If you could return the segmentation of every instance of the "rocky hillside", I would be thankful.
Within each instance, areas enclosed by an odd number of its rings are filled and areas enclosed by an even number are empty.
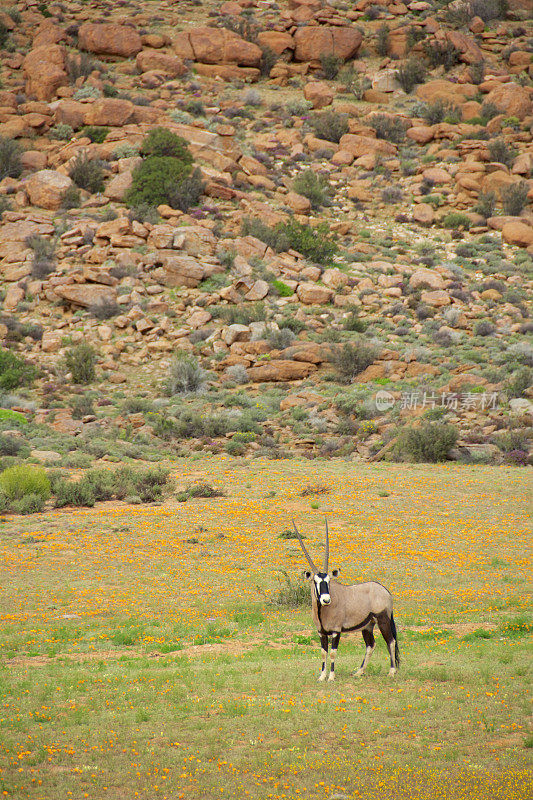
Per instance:
[[[280,0],[42,3],[22,0],[0,10],[0,271],[3,309],[0,318],[1,451],[3,467],[25,458],[70,468],[89,466],[94,459],[157,459],[197,451],[282,457],[293,454],[364,459],[456,460],[518,464],[532,463],[533,355],[528,299],[532,285],[533,225],[533,35],[529,0],[418,0],[399,2]]]

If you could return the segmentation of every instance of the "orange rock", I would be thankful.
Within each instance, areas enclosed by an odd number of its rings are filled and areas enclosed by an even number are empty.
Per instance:
[[[259,45],[263,48],[270,48],[275,54],[279,55],[288,50],[293,51],[295,46],[293,37],[284,32],[274,31],[263,31],[258,34],[257,40]]]
[[[297,213],[304,214],[310,211],[311,207],[311,204],[308,198],[301,195],[291,190],[285,197],[285,201],[287,206]]]
[[[34,96],[39,100],[51,100],[55,95],[58,88],[68,83],[68,78],[65,68],[65,55],[64,48],[59,45],[47,45],[30,50],[24,61],[23,68],[26,80],[26,94],[30,97]]]
[[[297,289],[297,295],[299,300],[306,305],[319,305],[331,302],[334,294],[332,290],[311,282],[300,283]]]
[[[507,243],[523,247],[533,246],[533,227],[523,222],[518,220],[507,222],[502,229],[502,237]]]
[[[406,133],[406,137],[420,144],[426,144],[434,138],[434,126],[418,125],[419,126],[414,126],[408,129]]]
[[[416,205],[415,206],[413,212],[413,220],[417,222],[422,225],[431,225],[434,221],[435,216],[433,207],[427,203],[421,203]]]
[[[81,50],[86,50],[93,53],[119,56],[127,58],[137,55],[142,48],[142,41],[138,32],[132,27],[115,23],[84,23],[78,30],[78,45]]]
[[[326,82],[316,81],[310,81],[305,84],[303,92],[305,99],[311,102],[314,109],[320,109],[330,105],[333,101],[335,93]]]
[[[178,77],[183,75],[188,71],[181,58],[167,53],[155,52],[152,49],[142,50],[137,54],[136,61],[137,68],[143,73],[152,70],[174,77]]]
[[[87,111],[87,105],[70,99],[63,99],[58,102],[56,109],[54,118],[56,123],[62,123],[70,125],[75,130],[81,128],[84,123],[85,115]]]
[[[317,369],[315,365],[308,362],[300,362],[280,359],[256,366],[248,368],[248,378],[253,382],[274,381],[272,382],[283,381],[298,380],[304,378]]]
[[[310,61],[318,59],[323,55],[332,55],[345,60],[352,58],[356,55],[363,41],[362,35],[355,27],[305,26],[298,29],[294,35],[296,61]]]
[[[224,28],[214,28],[201,26],[179,34],[174,40],[173,47],[177,54],[183,58],[190,58],[205,64],[235,64],[245,66],[258,67],[263,54],[259,46],[245,40],[233,32]]]
[[[210,64],[196,63],[194,66],[196,72],[200,75],[207,77],[221,78],[226,81],[239,80],[248,80],[255,82],[259,80],[261,74],[259,69],[252,67],[242,67],[232,64]]]
[[[85,123],[89,125],[110,126],[121,126],[130,121],[134,114],[135,110],[134,104],[130,101],[117,98],[103,98],[91,104],[90,104],[85,116]]]
[[[532,95],[528,89],[515,83],[508,83],[500,85],[493,89],[486,95],[486,103],[492,103],[499,109],[508,116],[515,116],[521,120],[531,113],[533,108]]]
[[[52,170],[45,169],[34,173],[28,178],[25,184],[25,188],[31,204],[45,209],[56,210],[61,206],[62,198],[63,193],[73,185],[72,179],[62,173]]]

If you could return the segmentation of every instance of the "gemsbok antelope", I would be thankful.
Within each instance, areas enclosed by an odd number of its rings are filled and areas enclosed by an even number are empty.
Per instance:
[[[304,574],[311,584],[312,615],[320,637],[321,645],[322,663],[319,681],[325,680],[329,641],[331,637],[331,648],[329,681],[335,680],[335,659],[342,632],[361,631],[366,647],[363,662],[354,675],[360,676],[364,673],[375,646],[373,631],[376,622],[386,642],[390,656],[390,676],[395,675],[400,663],[400,655],[397,640],[397,633],[393,615],[392,594],[382,585],[375,581],[351,585],[343,585],[335,580],[339,573],[338,568],[328,572],[329,552],[329,537],[328,524],[326,518],[326,541],[323,570],[319,571],[314,564],[293,519],[293,525],[302,549],[311,569]]]

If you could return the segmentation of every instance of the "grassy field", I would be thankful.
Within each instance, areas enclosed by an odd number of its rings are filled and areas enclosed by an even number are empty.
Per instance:
[[[172,464],[178,487],[202,480],[224,490],[224,497],[147,507],[103,504],[94,509],[51,512],[28,518],[7,518],[1,524],[0,797],[34,800],[164,798],[353,798],[530,798],[532,737],[528,714],[531,549],[528,514],[531,480],[530,469],[383,464],[363,466],[345,462],[242,461],[216,458]],[[393,591],[403,665],[395,680],[387,677],[388,661],[381,637],[365,678],[352,677],[364,654],[360,633],[341,639],[335,684],[318,684],[319,648],[307,605],[293,608],[271,604],[288,578],[294,586],[306,564],[295,540],[283,537],[294,514],[312,555],[321,558],[324,541],[324,512],[330,520],[331,567],[341,567],[343,583],[375,578]]]

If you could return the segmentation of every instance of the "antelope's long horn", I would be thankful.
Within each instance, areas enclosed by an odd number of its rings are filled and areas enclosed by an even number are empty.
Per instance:
[[[296,526],[294,519],[292,519],[292,522],[299,541],[302,549],[314,574],[319,572],[310,557],[305,546],[302,538]]]
[[[326,533],[326,541],[325,550],[324,563],[324,567],[323,571],[326,573],[328,572],[329,552],[329,534],[327,517],[325,517]]]

